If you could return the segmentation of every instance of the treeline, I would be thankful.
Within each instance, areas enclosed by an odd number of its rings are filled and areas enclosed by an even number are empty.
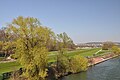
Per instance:
[[[73,50],[75,49],[75,45],[72,39],[64,32],[59,34],[55,34],[50,28],[40,25],[42,24],[35,18],[31,18],[29,17],[24,19],[23,17],[18,17],[16,21],[15,18],[12,23],[8,25],[6,26],[8,27],[4,27],[0,29],[0,56],[4,56],[6,57],[10,55],[11,54],[15,53],[15,49],[17,44],[16,41],[19,38],[23,38],[23,35],[27,40],[26,44],[28,44],[28,42],[31,46],[35,46],[40,40],[41,44],[39,45],[43,44],[42,41],[43,43],[42,39],[46,38],[45,42],[44,44],[48,51],[57,51],[61,49],[62,48],[64,48],[68,50]],[[39,35],[36,34],[39,32]],[[31,43],[33,42],[35,41],[35,43]],[[41,31],[38,31],[39,30]]]
[[[11,34],[9,34],[5,31],[7,31],[7,28],[3,28],[1,29],[0,30],[0,57],[5,57],[9,56],[9,55],[14,53],[15,46],[14,39],[15,36]]]
[[[75,73],[86,70],[87,68],[87,59],[79,56],[75,56],[71,58],[67,57],[65,51],[75,49],[75,46],[72,39],[64,32],[65,33],[58,34],[56,35],[52,30],[47,27],[41,25],[41,24],[37,18],[29,17],[24,17],[20,16],[15,19],[5,28],[0,30],[0,37],[1,35],[0,42],[0,51],[6,54],[14,54],[14,56],[19,62],[23,67],[23,74],[18,76],[17,75],[17,80],[21,79],[22,77],[23,79],[24,80],[45,80],[49,75],[53,70],[54,72],[54,74],[56,78],[57,78],[66,74],[71,73]],[[47,52],[52,51],[53,51],[56,50],[59,52],[55,55],[57,55],[56,62],[52,63],[53,64],[48,64],[49,53]],[[11,77],[11,79],[16,80],[14,77]]]
[[[103,43],[102,49],[105,50],[110,50],[116,55],[120,55],[120,47],[114,43],[109,41],[107,41]]]

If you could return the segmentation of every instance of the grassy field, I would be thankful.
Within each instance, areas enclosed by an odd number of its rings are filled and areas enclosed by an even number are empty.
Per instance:
[[[12,71],[17,70],[21,67],[19,63],[15,62],[9,62],[7,63],[0,63],[0,80],[1,80],[2,76],[2,73],[7,72],[8,72]]]
[[[101,55],[107,54],[113,51],[109,50],[103,50],[98,53],[96,54],[99,56],[103,56]]]
[[[85,57],[89,56],[93,56],[93,54],[94,54],[102,48],[95,48],[93,49],[87,49],[81,50],[74,52],[68,53],[67,56],[70,57],[74,56],[75,55],[79,55]]]
[[[100,48],[94,48],[92,49],[79,49],[74,51],[70,51],[66,52],[66,56],[71,57],[77,55],[84,56],[85,57],[89,56],[93,56],[93,54],[94,54],[98,51],[102,49]],[[56,57],[57,53],[56,51],[52,53],[51,51],[49,57],[49,62],[54,62],[55,61],[57,56]]]
[[[98,51],[102,49],[100,48],[94,48],[92,49],[82,49],[71,51],[66,52],[66,54],[68,57],[72,57],[73,56],[78,55],[86,57],[89,56],[93,56],[93,54],[94,54]],[[0,80],[1,80],[2,76],[2,73],[16,70],[20,68],[21,67],[19,63],[15,62],[9,62],[7,63],[0,63]],[[56,61],[56,57],[58,52],[56,51],[52,52],[49,52],[49,62],[53,62]],[[110,52],[108,51],[101,51],[97,54],[95,55],[101,55],[107,53],[105,52]]]

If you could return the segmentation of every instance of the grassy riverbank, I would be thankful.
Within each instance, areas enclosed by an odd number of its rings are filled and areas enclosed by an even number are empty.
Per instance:
[[[79,56],[88,57],[86,56],[92,57],[93,55],[94,54],[98,51],[102,49],[100,48],[93,48],[91,49],[80,49],[72,51],[70,51],[66,52],[66,56],[68,57],[72,57],[76,55],[81,55]],[[49,62],[55,62],[57,57],[57,53],[59,52],[56,51],[54,52],[50,52],[49,58]],[[99,55],[98,53],[97,55]],[[105,53],[105,52],[104,51],[104,53]],[[103,54],[103,53],[102,52],[102,54]]]
[[[92,57],[93,55],[94,54],[100,50],[102,49],[100,48],[94,48],[92,49],[82,49],[71,51],[69,51],[65,54],[69,57],[73,57],[71,56],[79,55],[85,57],[89,56]],[[15,62],[10,62],[6,63],[0,63],[0,80],[2,76],[2,73],[11,71],[19,69],[21,67],[19,63]],[[56,51],[52,52],[49,52],[49,62],[53,62],[56,61],[56,57],[58,52]],[[100,51],[100,52],[95,55],[99,55],[104,54],[109,51]]]
[[[90,66],[98,64],[108,60],[119,56],[120,55],[117,55],[113,53],[109,54],[107,54],[100,56],[92,58],[92,62],[94,63],[89,63],[88,67],[89,66]]]

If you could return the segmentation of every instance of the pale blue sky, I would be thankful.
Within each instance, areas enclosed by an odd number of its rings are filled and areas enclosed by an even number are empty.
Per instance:
[[[95,41],[120,41],[120,0],[0,0],[0,25],[1,27],[6,25],[6,23],[10,23],[12,20],[12,19],[17,17],[18,16],[23,16],[27,17],[28,16],[35,17],[39,19],[43,25],[50,27],[56,33],[66,32],[74,41],[76,43],[86,42]]]

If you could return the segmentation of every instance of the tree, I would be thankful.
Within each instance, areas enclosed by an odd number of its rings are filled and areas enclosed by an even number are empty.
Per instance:
[[[13,40],[13,38],[14,40],[13,35],[7,33],[7,27],[5,27],[1,29],[0,32],[0,51],[1,51],[3,55],[6,55],[3,57],[6,57],[10,55],[12,53],[13,53],[14,44]]]
[[[72,45],[73,46],[74,43],[73,42],[71,38],[69,37],[68,36],[65,32],[64,33],[58,34],[57,35],[57,44],[59,52],[58,51],[57,57],[57,61],[56,59],[57,63],[57,69],[59,77],[61,73],[61,75],[65,75],[63,74],[69,71],[69,60],[65,54],[69,47],[70,49]]]
[[[49,28],[41,26],[40,22],[36,18],[30,17],[25,18],[21,16],[17,17],[19,18],[14,19],[10,25],[9,26],[8,30],[6,31],[10,32],[8,33],[16,36],[16,39],[15,37],[16,44],[16,48],[15,53],[18,59],[18,60],[21,64],[25,70],[24,75],[30,80],[40,80],[44,79],[47,75],[47,70],[46,65],[47,67],[48,51],[46,47],[47,43],[47,42],[50,38],[51,33],[50,32],[51,30]]]
[[[47,40],[47,46],[45,47],[47,47],[49,51],[53,51],[57,50],[56,45],[57,42],[56,37],[54,32],[50,31],[50,35],[51,33],[50,38],[51,39]]]
[[[15,44],[16,43],[12,42],[7,41],[9,42],[4,42],[3,45],[2,50],[5,54],[5,57],[8,57],[6,56],[14,53],[14,51]]]
[[[107,50],[111,49],[114,45],[114,43],[112,42],[106,41],[108,42],[104,42],[102,48],[103,50]]]
[[[73,48],[74,46],[74,44],[71,38],[64,32],[60,34],[57,34],[57,38],[59,47],[59,49],[66,48]]]

